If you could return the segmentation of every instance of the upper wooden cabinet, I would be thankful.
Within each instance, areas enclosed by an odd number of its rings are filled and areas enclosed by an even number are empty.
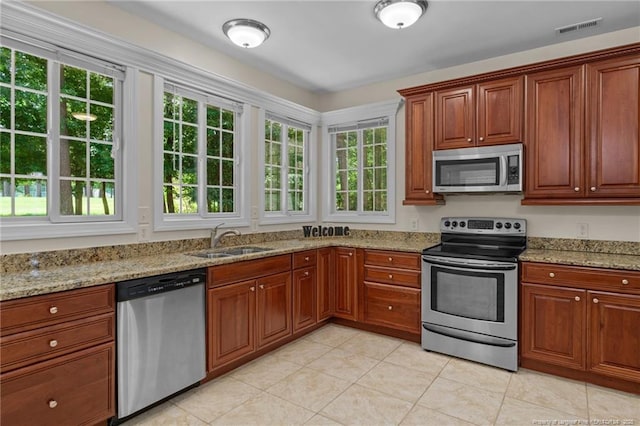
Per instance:
[[[408,98],[406,104],[406,149],[405,190],[405,198],[403,205],[424,205],[443,204],[442,196],[432,192],[432,158],[434,127],[433,122],[433,92]]]
[[[522,141],[523,92],[523,77],[516,77],[486,82],[471,86],[440,90],[435,93],[435,150],[448,149],[487,145],[514,143]]]

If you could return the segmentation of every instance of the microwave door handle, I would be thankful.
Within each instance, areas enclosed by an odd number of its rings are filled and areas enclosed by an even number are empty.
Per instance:
[[[507,180],[507,159],[505,155],[502,155],[498,158],[500,158],[501,178],[500,187],[504,188],[505,186],[506,188]]]

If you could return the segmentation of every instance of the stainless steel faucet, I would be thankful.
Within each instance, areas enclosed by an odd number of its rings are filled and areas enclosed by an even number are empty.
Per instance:
[[[219,235],[217,235],[218,228],[224,224],[225,223],[219,223],[215,228],[211,230],[211,242],[210,244],[212,249],[216,248],[222,237],[226,235],[232,234],[238,236],[242,234],[237,230],[228,230],[223,232]]]

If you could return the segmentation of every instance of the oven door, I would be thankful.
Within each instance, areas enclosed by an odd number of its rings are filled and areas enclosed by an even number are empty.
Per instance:
[[[474,259],[464,259],[423,255],[422,294],[422,321],[426,323],[508,339],[517,340],[517,298],[518,264],[514,262],[487,261]]]

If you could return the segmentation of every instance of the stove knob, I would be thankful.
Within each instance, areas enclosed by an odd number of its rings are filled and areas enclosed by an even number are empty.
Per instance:
[[[457,221],[453,221],[452,223],[452,227],[455,227],[453,228],[457,227],[458,223]]]
[[[448,220],[447,219],[444,223],[445,228],[446,227],[449,227],[451,224],[452,223]]]
[[[463,221],[461,221],[459,225],[460,227],[464,228],[466,225],[467,224]]]
[[[511,223],[507,222],[504,225],[505,229],[510,229],[511,227]]]
[[[519,230],[521,228],[521,224],[517,222],[515,223],[514,223],[513,227],[515,228],[513,229]]]
[[[503,225],[502,224],[501,222],[497,222],[495,225],[495,226],[497,229],[501,229]]]

